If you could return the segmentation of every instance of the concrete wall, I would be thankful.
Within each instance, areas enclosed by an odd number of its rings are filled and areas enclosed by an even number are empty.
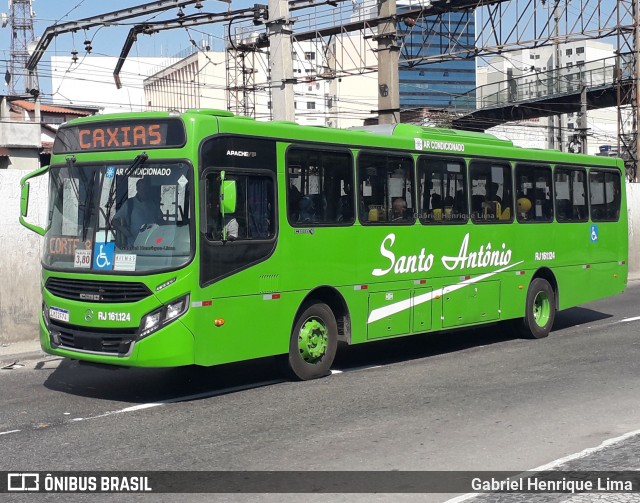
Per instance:
[[[40,257],[43,241],[41,237],[21,226],[18,221],[20,204],[20,178],[30,171],[14,169],[0,170],[0,344],[19,341],[35,340],[38,336],[38,318],[41,306],[41,298],[39,282],[40,274]],[[43,176],[31,181],[30,204],[28,221],[44,227],[47,210],[47,177]]]
[[[28,172],[19,170],[0,170],[0,250],[0,346],[4,343],[33,340],[38,338],[38,320],[41,303],[39,282],[40,274],[40,260],[43,238],[21,226],[18,221],[20,201],[19,180]],[[629,213],[629,278],[634,279],[640,278],[640,184],[627,185],[627,193]],[[30,205],[28,221],[41,226],[45,225],[47,209],[47,176],[31,179]]]

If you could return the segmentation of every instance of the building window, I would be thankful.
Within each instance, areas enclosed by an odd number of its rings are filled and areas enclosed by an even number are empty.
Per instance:
[[[270,101],[267,102],[267,107],[269,110],[272,109],[272,102]]]
[[[573,53],[573,49],[566,49],[566,56],[571,56]]]
[[[311,109],[315,109],[315,102],[307,102],[306,106],[308,110]]]
[[[581,60],[583,61],[577,61],[576,64],[578,67],[584,66],[585,62],[586,61]]]
[[[305,52],[305,60],[308,61],[314,61],[315,59],[315,52]]]
[[[585,48],[583,47],[577,47],[576,50],[576,54],[584,54],[585,50]]]
[[[536,61],[538,59],[540,59],[540,55],[538,54],[536,55],[535,56]]]

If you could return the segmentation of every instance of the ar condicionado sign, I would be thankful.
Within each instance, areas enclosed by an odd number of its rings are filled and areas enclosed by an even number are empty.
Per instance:
[[[59,131],[54,144],[54,153],[135,149],[140,148],[150,148],[179,147],[184,145],[185,139],[184,126],[180,120],[170,119],[166,120],[146,121],[122,121],[91,123],[64,127]]]

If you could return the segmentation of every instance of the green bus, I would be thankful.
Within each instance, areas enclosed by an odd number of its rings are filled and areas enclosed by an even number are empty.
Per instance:
[[[40,341],[46,353],[97,363],[138,367],[209,366],[281,354],[294,378],[311,379],[329,374],[339,341],[355,344],[395,337],[504,322],[526,337],[541,338],[550,334],[556,311],[624,291],[627,279],[628,236],[623,164],[617,159],[520,148],[491,135],[402,124],[346,130],[302,126],[288,122],[261,122],[216,110],[189,110],[183,113],[134,113],[79,118],[59,127],[49,165],[22,178],[21,223],[44,236]],[[49,208],[46,230],[27,221],[30,177],[49,175]]]

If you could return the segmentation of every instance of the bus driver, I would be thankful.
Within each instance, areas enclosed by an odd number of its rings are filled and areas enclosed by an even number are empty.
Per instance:
[[[149,178],[140,178],[136,184],[136,192],[135,196],[128,199],[119,209],[113,217],[113,227],[124,235],[126,239],[125,244],[128,246],[133,246],[138,235],[141,232],[149,225],[163,223],[163,215],[158,203],[153,196],[153,192]]]

